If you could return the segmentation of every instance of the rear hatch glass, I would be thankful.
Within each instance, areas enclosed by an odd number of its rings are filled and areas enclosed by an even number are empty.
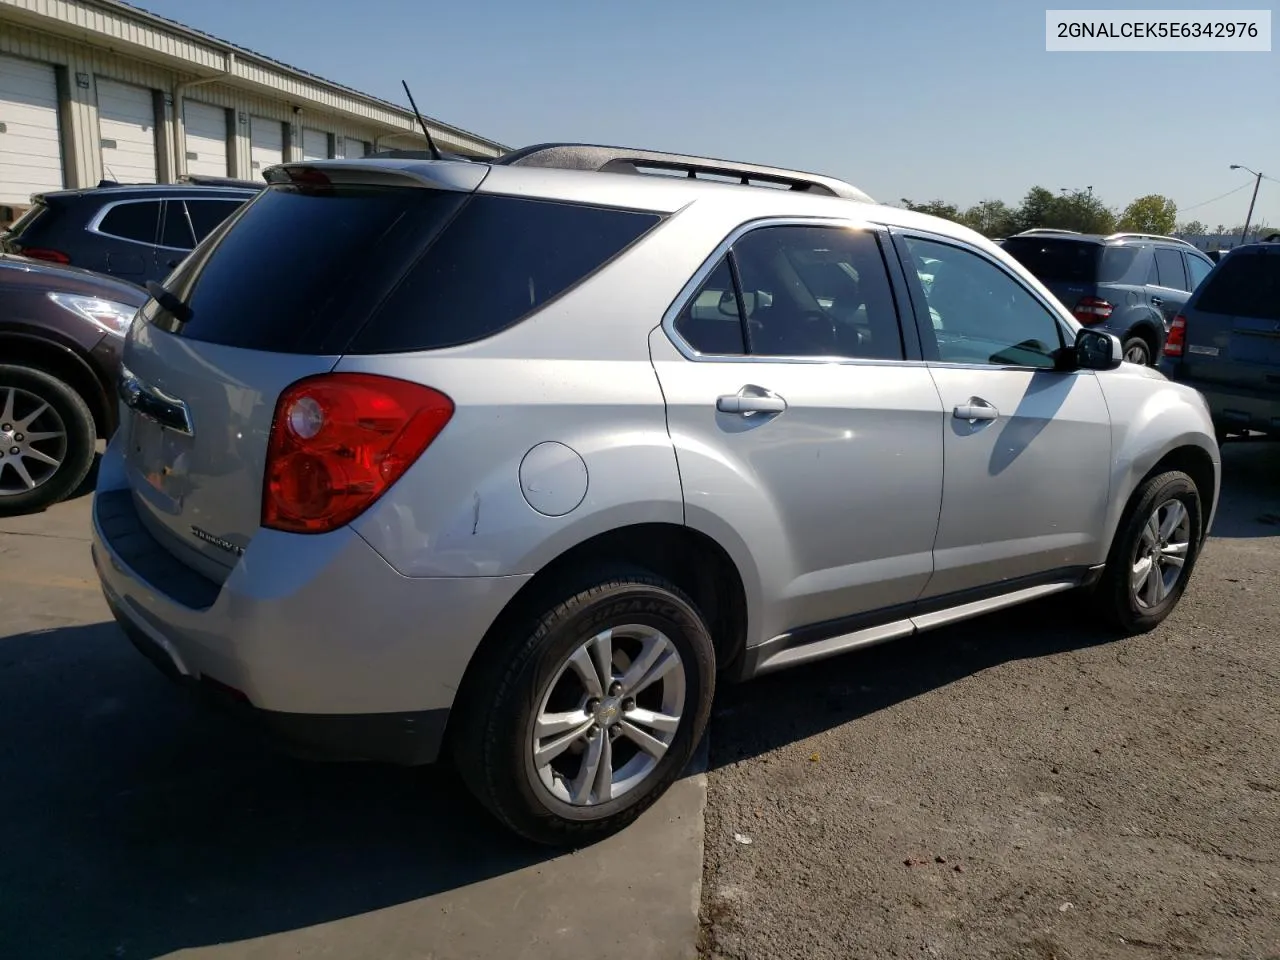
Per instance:
[[[517,322],[604,264],[661,220],[657,214],[423,188],[273,185],[218,227],[166,281],[162,299],[149,301],[126,346],[124,364],[135,381],[190,423],[190,430],[163,428],[152,418],[132,413],[121,426],[136,504],[147,527],[178,557],[216,580],[222,580],[258,528],[268,440],[277,397],[294,380],[331,370],[343,353],[406,352],[477,340]]]
[[[47,207],[43,201],[37,201],[13,223],[6,229],[0,233],[0,250],[12,253],[17,252],[17,246],[16,241],[47,211]]]
[[[1002,246],[1045,285],[1070,311],[1084,297],[1105,296],[1098,292],[1097,285],[1118,282],[1129,272],[1139,251],[1137,247],[1107,246],[1091,241],[1049,238],[1015,237],[1004,241]]]
[[[1280,391],[1280,250],[1264,249],[1240,251],[1224,259],[1205,281],[1187,310],[1187,346],[1183,361],[1186,372],[1196,378]]]

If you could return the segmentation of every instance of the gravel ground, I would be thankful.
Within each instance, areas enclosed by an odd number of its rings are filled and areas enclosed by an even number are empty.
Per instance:
[[[1280,445],[1240,444],[1224,449],[1225,487],[1220,516],[1183,603],[1159,630],[1119,641],[1082,621],[1069,598],[1060,598],[744,685],[721,696],[712,722],[701,950],[714,958],[1030,958],[1036,960],[1280,958]]]

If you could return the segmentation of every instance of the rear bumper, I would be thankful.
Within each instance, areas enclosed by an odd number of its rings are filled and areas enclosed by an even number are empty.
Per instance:
[[[229,706],[290,747],[328,756],[419,763],[434,760],[456,689],[481,637],[527,577],[471,578],[405,578],[350,529],[309,537],[261,531],[221,586],[178,563],[141,525],[128,488],[100,489],[93,506],[93,559],[109,606],[131,641],[169,676]],[[113,452],[109,448],[102,473],[109,481]]]
[[[1211,417],[1216,427],[1236,432],[1256,431],[1275,436],[1280,436],[1280,394],[1269,391],[1261,391],[1182,379],[1178,381],[1196,389],[1204,395],[1209,405]]]

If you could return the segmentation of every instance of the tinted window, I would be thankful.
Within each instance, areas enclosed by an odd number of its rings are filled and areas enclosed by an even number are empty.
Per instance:
[[[575,204],[475,194],[353,341],[350,350],[359,353],[402,352],[437,348],[480,340],[508,327],[548,303],[607,262],[658,222],[659,215]]]
[[[1138,255],[1141,251],[1141,247],[1129,246],[1111,246],[1103,249],[1097,276],[1097,282],[1102,283],[1119,282],[1128,274]]]
[[[117,237],[150,244],[154,244],[156,240],[160,209],[160,201],[144,201],[119,204],[109,210],[99,225],[99,232]]]
[[[876,235],[863,230],[798,226],[762,228],[749,233],[732,246],[747,322],[748,348],[753,355],[792,356],[829,356],[878,359],[902,359],[904,355],[898,318]]]
[[[1072,240],[1014,237],[1003,242],[1002,247],[1019,261],[1042,282],[1066,282],[1089,283],[1095,282],[1102,257],[1103,247],[1097,243]]]
[[[1158,284],[1171,289],[1182,290],[1188,290],[1183,265],[1183,259],[1180,251],[1166,248],[1155,248],[1154,253],[1155,268],[1158,276]]]
[[[989,261],[964,249],[910,237],[906,242],[922,280],[929,275],[932,279],[925,294],[939,360],[950,362],[1045,367],[1054,367],[1052,353],[1063,345],[1058,319],[1008,274]]]
[[[164,246],[178,249],[189,250],[195,245],[191,229],[182,200],[171,200],[166,205],[160,243]]]
[[[706,354],[737,355],[745,352],[741,319],[731,271],[727,258],[721,262],[682,310],[675,323],[676,331],[698,352]]]
[[[210,232],[237,209],[243,201],[213,200],[189,200],[184,201],[197,243],[204,239]]]
[[[1200,292],[1195,308],[1208,313],[1280,321],[1280,255],[1258,253],[1236,254],[1223,259]]]
[[[1186,260],[1190,275],[1190,285],[1192,290],[1196,289],[1214,267],[1212,263],[1202,259],[1198,256],[1187,254]]]
[[[380,188],[347,188],[310,191],[290,186],[274,186],[264,191],[224,230],[217,231],[209,244],[198,247],[167,282],[169,289],[191,309],[190,321],[180,325],[165,313],[156,318],[161,326],[193,339],[260,350],[290,352],[339,352],[373,307],[463,203],[465,195],[445,191]]]

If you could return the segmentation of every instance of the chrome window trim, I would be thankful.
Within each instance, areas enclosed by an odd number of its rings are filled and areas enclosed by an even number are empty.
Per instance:
[[[137,240],[101,230],[101,223],[110,212],[119,207],[127,205],[148,203],[157,205],[156,231],[158,235],[163,202],[167,197],[152,197],[148,198],[131,198],[113,201],[102,206],[85,227],[87,232],[121,242],[131,243],[150,248],[156,246],[156,237],[150,242]]]
[[[660,325],[669,340],[686,360],[697,362],[750,363],[836,364],[862,366],[925,366],[923,361],[908,359],[857,358],[842,356],[806,356],[703,353],[697,350],[676,330],[675,323],[681,313],[735,243],[755,230],[781,226],[803,226],[863,230],[884,235],[884,240],[889,240],[885,225],[866,220],[823,216],[772,216],[741,223],[718,244],[682,288],[664,315]],[[885,280],[893,289],[893,281],[886,264]],[[899,328],[905,319],[898,309]]]

